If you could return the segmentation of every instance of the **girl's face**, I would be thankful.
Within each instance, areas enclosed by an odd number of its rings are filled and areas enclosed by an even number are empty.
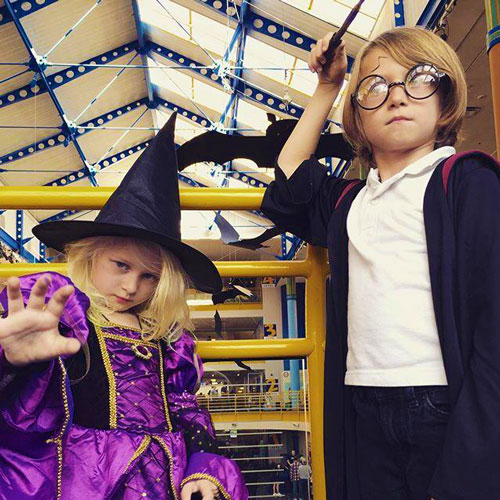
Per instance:
[[[428,98],[420,100],[413,99],[406,94],[403,87],[398,85],[391,88],[389,96],[386,102],[378,108],[373,110],[366,110],[358,106],[357,109],[360,115],[362,126],[366,136],[372,147],[375,159],[378,154],[397,153],[401,154],[428,146],[433,150],[437,131],[437,125],[441,112],[440,105],[439,90]],[[376,48],[365,56],[361,64],[358,82],[368,75],[376,74],[384,77],[388,83],[404,81],[409,69],[401,65],[393,59],[383,50]]]
[[[119,312],[124,312],[148,300],[155,291],[159,277],[147,270],[145,263],[150,268],[161,269],[160,256],[151,249],[144,247],[139,248],[131,243],[118,243],[102,251],[96,258],[92,270],[92,282],[98,291],[107,298],[110,307]]]

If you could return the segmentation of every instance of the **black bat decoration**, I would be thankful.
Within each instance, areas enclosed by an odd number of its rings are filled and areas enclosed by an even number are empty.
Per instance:
[[[232,242],[226,243],[230,245],[252,250],[257,250],[261,248],[268,248],[268,246],[261,244],[268,240],[286,231],[281,228],[277,227],[273,227],[264,231],[262,234],[254,238],[240,240]]]
[[[228,135],[215,131],[206,132],[188,141],[177,149],[178,170],[181,171],[190,165],[204,161],[222,164],[240,158],[245,158],[254,161],[258,167],[264,167],[271,168],[275,166],[276,158],[296,125],[297,120],[293,119],[276,120],[272,114],[271,125],[266,129],[266,136]],[[349,160],[353,157],[353,151],[341,133],[330,134],[326,133],[321,135],[315,154],[319,159],[328,156]]]
[[[238,359],[234,359],[236,360],[232,360],[236,363],[236,365],[248,371],[255,371],[248,365],[247,365],[242,361]]]
[[[248,296],[247,294],[236,288],[232,287],[227,290],[212,295],[212,300],[214,305],[220,304],[225,302],[227,300],[232,298],[236,298],[238,296]]]
[[[216,311],[214,316],[215,324],[215,333],[217,337],[222,339],[222,323],[221,318],[218,312],[219,311]]]

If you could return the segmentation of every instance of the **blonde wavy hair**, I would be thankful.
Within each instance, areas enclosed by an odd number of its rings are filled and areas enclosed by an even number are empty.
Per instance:
[[[154,252],[158,257],[157,262],[150,262],[145,259],[140,263],[148,273],[158,276],[157,286],[149,299],[135,307],[133,311],[139,318],[143,327],[142,335],[145,340],[162,339],[169,344],[176,341],[182,334],[184,330],[192,332],[194,328],[189,316],[189,310],[186,300],[186,295],[188,284],[188,279],[177,257],[167,250],[157,244],[136,238],[126,237],[99,236],[87,238],[68,244],[65,249],[66,258],[68,265],[68,274],[76,286],[90,298],[89,319],[98,324],[107,323],[106,315],[113,311],[106,299],[95,287],[92,282],[92,270],[95,263],[104,250],[119,244],[133,245],[138,251],[139,255],[143,254],[146,249]]]
[[[410,68],[420,63],[431,63],[441,71],[447,74],[449,78],[449,91],[445,92],[441,89],[440,93],[441,111],[435,144],[435,148],[448,145],[453,146],[461,140],[461,128],[465,115],[467,104],[467,86],[463,67],[455,51],[444,41],[440,37],[428,30],[420,27],[401,27],[384,32],[364,46],[357,55],[352,71],[347,91],[343,114],[344,136],[352,146],[363,167],[375,167],[371,146],[364,132],[357,106],[353,104],[350,97],[355,91],[359,78],[361,64],[364,58],[372,51],[377,48],[384,51],[397,62],[403,66]]]

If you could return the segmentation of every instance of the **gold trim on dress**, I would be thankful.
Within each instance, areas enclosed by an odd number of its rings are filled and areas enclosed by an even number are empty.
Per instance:
[[[168,406],[165,388],[164,381],[163,359],[163,355],[160,341],[158,341],[159,362],[160,378],[160,387],[163,401],[164,405],[165,415],[168,427],[168,431],[171,432],[173,431],[173,427],[171,423]]]
[[[164,440],[161,437],[153,435],[152,438],[159,443],[160,446],[166,454],[168,458],[168,467],[170,483],[171,490],[174,496],[174,499],[177,500],[179,499],[178,492],[175,486],[172,467],[173,467],[173,457],[171,452]]]
[[[108,339],[120,341],[131,344],[144,346],[156,349],[158,349],[158,345],[152,342],[145,341],[140,339],[136,339],[110,333],[102,332],[103,337]]]
[[[153,355],[151,351],[149,350],[147,346],[142,345],[138,345],[132,344],[131,349],[136,357],[143,360],[147,360],[151,359]],[[143,348],[145,352],[141,352],[139,348]]]
[[[62,436],[64,435],[70,419],[70,412],[66,387],[67,374],[62,358],[58,356],[57,360],[61,371],[61,392],[63,401],[64,411],[65,414],[63,424],[60,431],[56,437],[46,440],[47,444],[53,443],[56,444],[58,465],[57,478],[57,500],[61,499],[62,493],[62,479],[63,457],[63,453]]]
[[[208,474],[202,473],[195,473],[190,475],[183,479],[180,486],[181,490],[186,483],[190,481],[200,479],[204,479],[209,481],[216,485],[219,490],[219,492],[225,500],[231,500],[231,496],[227,492],[224,487],[218,479]]]
[[[109,384],[109,424],[111,429],[117,429],[117,405],[116,382],[105,341],[105,336],[101,329],[101,325],[95,324],[95,329],[99,344],[103,361]]]
[[[142,455],[148,447],[151,442],[151,436],[149,435],[145,435],[139,446],[129,461],[125,469],[124,474],[128,472],[128,470],[132,463]]]

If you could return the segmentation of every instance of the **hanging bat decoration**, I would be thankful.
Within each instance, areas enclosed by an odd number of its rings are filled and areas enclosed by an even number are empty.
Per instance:
[[[225,302],[226,300],[233,299],[239,296],[243,296],[252,297],[253,293],[245,288],[237,285],[230,285],[230,288],[221,292],[212,295],[212,300],[214,305],[220,304]]]
[[[229,135],[214,131],[204,133],[188,141],[177,149],[178,170],[182,172],[187,166],[201,162],[213,162],[221,164],[240,158],[245,158],[254,161],[258,167],[267,168],[273,168],[277,157],[298,121],[294,119],[285,119],[277,120],[273,114],[267,114],[271,122],[267,129],[265,136],[235,135]],[[351,147],[343,137],[341,133],[324,133],[320,137],[315,154],[319,159],[328,156],[349,160],[353,157],[353,152]]]

